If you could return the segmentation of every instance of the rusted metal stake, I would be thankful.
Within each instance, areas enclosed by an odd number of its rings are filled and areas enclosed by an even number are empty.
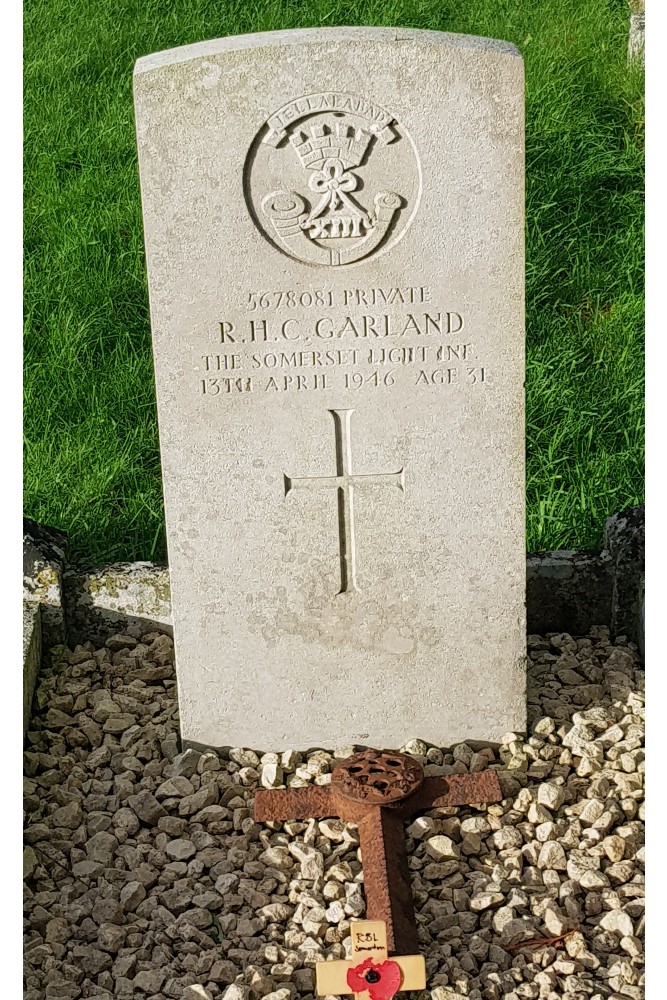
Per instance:
[[[418,939],[403,826],[403,822],[418,812],[433,808],[500,801],[502,794],[497,773],[493,770],[426,778],[419,762],[404,754],[369,749],[344,760],[334,769],[330,785],[289,789],[261,790],[255,794],[254,817],[257,822],[281,821],[334,816],[358,825],[364,872],[364,883],[368,920],[383,920],[387,926],[387,947],[390,954],[408,954],[418,950]]]

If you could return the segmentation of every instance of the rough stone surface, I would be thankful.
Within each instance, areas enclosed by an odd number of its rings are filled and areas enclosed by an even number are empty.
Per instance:
[[[523,430],[523,66],[518,51],[506,42],[411,29],[337,28],[268,33],[223,39],[141,58],[135,69],[135,102],[152,321],[183,739],[190,744],[250,744],[277,751],[294,746],[397,745],[417,730],[430,740],[499,739],[506,730],[524,726],[525,592]],[[363,708],[363,718],[348,708],[351,690]]]
[[[26,996],[33,1000],[56,997],[180,1000],[185,996],[253,1000],[276,994],[296,1000],[313,1000],[313,964],[323,958],[344,958],[350,946],[349,921],[364,916],[363,873],[356,828],[330,818],[259,827],[251,817],[262,769],[276,764],[272,756],[246,748],[203,754],[187,780],[196,793],[214,786],[219,801],[185,817],[179,815],[183,796],[155,797],[176,764],[178,716],[171,639],[149,632],[140,643],[128,636],[112,636],[104,647],[56,648],[39,682],[25,750],[25,840],[24,859]],[[408,826],[406,841],[421,951],[426,959],[430,1000],[544,1000],[642,997],[644,936],[643,676],[634,645],[611,644],[608,628],[597,628],[581,639],[564,633],[529,636],[528,736],[507,733],[498,752],[488,751],[487,764],[499,770],[505,799],[485,809],[433,809]],[[340,755],[296,746],[281,759],[286,779],[306,784],[327,777]],[[460,774],[477,765],[470,746],[437,747],[413,738],[402,749]],[[112,695],[116,713],[129,712],[139,720],[134,729],[97,735],[91,725],[92,708]],[[159,657],[166,661],[169,676],[144,682],[134,677]],[[167,847],[180,839],[196,849],[190,857],[172,861]],[[433,840],[439,851],[460,848],[460,858],[433,859]],[[561,933],[563,938],[551,944],[529,943]]]
[[[610,623],[611,599],[613,584],[613,563],[605,549],[599,552],[581,552],[565,550],[532,553],[527,556],[527,625],[529,633],[538,634],[551,629],[558,629],[576,634],[584,634],[593,625],[600,622]]]
[[[62,577],[68,554],[68,542],[67,535],[57,529],[40,524],[28,518],[23,518],[23,571],[24,599],[37,601],[47,609],[44,615],[44,633],[45,643],[49,648],[53,645],[64,641],[66,636],[62,603]]]
[[[165,566],[144,562],[131,564],[116,564],[85,572],[70,568],[63,573],[65,629],[72,642],[83,643],[91,639],[101,644],[119,632],[136,641],[147,632],[160,631],[171,636],[171,605],[169,571]],[[527,632],[534,634],[546,631],[551,627],[574,634],[583,634],[596,622],[610,624],[612,620],[612,593],[615,587],[615,565],[607,548],[598,553],[562,551],[527,554]],[[621,564],[617,571],[640,581],[637,602],[639,616],[636,626],[636,640],[643,656],[644,609],[643,548],[637,547],[637,561],[633,565]],[[628,624],[619,623],[620,633],[632,638],[635,632],[635,621],[631,617]],[[156,680],[162,667],[158,664],[149,669]],[[624,514],[632,525],[634,511]],[[38,525],[40,532],[50,530]]]
[[[48,652],[52,646],[66,642],[68,637],[67,624],[63,596],[63,580],[68,554],[68,539],[66,534],[54,528],[40,524],[28,518],[23,518],[23,729],[24,737],[30,719],[32,700],[44,653],[48,660]]]
[[[643,63],[645,56],[645,12],[642,10],[632,12],[630,16],[630,21],[628,45],[628,60],[640,59]]]
[[[41,663],[42,647],[42,636],[40,606],[38,602],[23,600],[23,730],[24,736],[27,729],[31,715],[32,700]]]
[[[644,505],[618,513],[605,522],[605,548],[609,553],[614,569],[614,582],[612,594],[610,624],[612,636],[624,635],[643,646],[643,613],[645,557],[645,512]]]

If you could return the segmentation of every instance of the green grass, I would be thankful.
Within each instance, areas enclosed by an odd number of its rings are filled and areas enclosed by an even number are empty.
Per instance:
[[[527,548],[591,547],[599,544],[604,517],[643,500],[643,81],[640,69],[626,66],[628,8],[626,0],[316,0],[234,0],[228,3],[198,0],[87,0],[27,0],[25,13],[26,369],[25,392],[25,513],[69,532],[76,556],[87,561],[166,557],[131,87],[133,61],[150,52],[223,35],[286,28],[348,24],[399,25],[484,35],[515,42],[525,57],[527,89]]]

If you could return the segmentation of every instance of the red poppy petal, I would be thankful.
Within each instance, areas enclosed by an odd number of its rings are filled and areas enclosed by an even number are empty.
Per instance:
[[[373,966],[372,959],[368,958],[362,963],[348,970],[346,975],[347,983],[353,993],[361,993],[367,989],[368,985],[364,977],[364,973]]]
[[[348,970],[346,976],[348,986],[356,995],[368,991],[371,1000],[390,1000],[400,988],[402,976],[400,966],[390,959],[376,965],[370,958],[362,963]],[[364,976],[369,969],[375,971],[380,977],[377,982],[369,983]]]
[[[375,967],[381,978],[377,983],[367,984],[367,987],[371,1000],[390,1000],[397,993],[400,988],[402,976],[400,967],[395,961],[387,960]]]

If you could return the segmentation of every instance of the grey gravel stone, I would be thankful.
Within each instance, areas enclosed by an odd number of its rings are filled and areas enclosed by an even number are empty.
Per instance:
[[[83,819],[83,811],[80,802],[76,800],[65,805],[57,809],[51,814],[50,819],[53,826],[59,827],[63,827],[74,830],[80,825]]]
[[[146,890],[143,884],[137,881],[131,881],[122,887],[120,891],[120,901],[126,912],[133,912],[146,897]]]
[[[33,875],[37,867],[38,863],[37,855],[36,854],[32,847],[25,847],[23,853],[23,879],[29,878]]]
[[[164,981],[166,975],[164,970],[160,969],[152,969],[137,973],[133,980],[133,985],[138,988],[149,994],[153,994],[158,992]]]
[[[167,815],[166,811],[151,792],[146,789],[142,789],[135,795],[128,797],[128,806],[133,809],[139,819],[153,827],[160,818]]]
[[[127,934],[127,929],[114,923],[102,923],[99,928],[98,939],[98,945],[102,950],[114,953],[118,952],[125,942]]]
[[[165,848],[165,852],[170,859],[180,861],[187,860],[193,856],[196,852],[196,848],[192,841],[184,839],[177,839],[168,843]]]
[[[86,851],[89,860],[109,864],[118,845],[118,841],[116,837],[104,831],[101,831],[88,840],[85,846]]]
[[[92,917],[95,923],[99,925],[104,923],[123,924],[124,920],[124,912],[123,907],[120,901],[112,897],[107,897],[103,898],[98,898],[95,902],[92,909]]]
[[[201,757],[201,753],[193,749],[189,748],[182,753],[175,756],[172,763],[168,769],[168,773],[170,777],[182,776],[189,779],[197,770],[198,764]]]
[[[155,794],[158,800],[174,797],[181,797],[194,794],[195,788],[188,778],[181,776],[169,778],[158,787]]]

